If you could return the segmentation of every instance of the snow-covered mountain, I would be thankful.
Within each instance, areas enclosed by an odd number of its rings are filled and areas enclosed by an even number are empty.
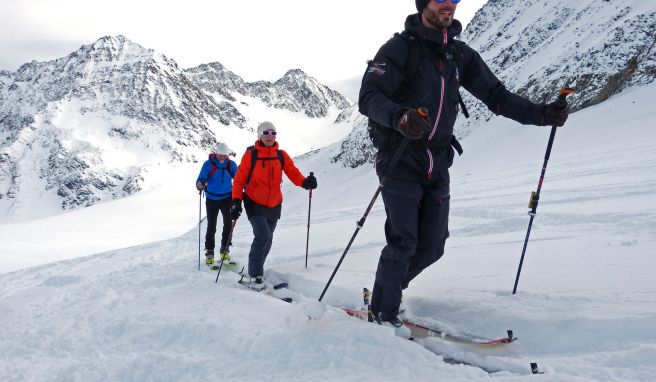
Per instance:
[[[553,100],[559,88],[572,87],[577,90],[577,95],[571,98],[570,103],[574,111],[600,103],[627,88],[652,83],[656,77],[656,3],[642,0],[612,1],[585,0],[579,1],[556,0],[547,2],[539,0],[523,0],[519,1],[490,1],[478,11],[461,38],[478,51],[492,69],[508,88],[535,102],[545,102]],[[460,120],[459,135],[466,136],[472,129],[491,118],[492,114],[471,97],[467,97],[467,105],[476,105],[473,110],[476,117],[469,121]]]
[[[149,172],[153,167],[200,161],[221,140],[227,142],[233,151],[239,153],[254,140],[253,130],[262,119],[282,120],[290,132],[301,128],[287,127],[293,121],[311,131],[294,133],[287,148],[294,153],[317,144],[304,138],[320,135],[350,103],[338,93],[322,85],[299,70],[292,70],[275,83],[259,82],[249,85],[217,63],[183,71],[172,59],[132,42],[123,36],[102,38],[62,58],[47,62],[33,62],[23,65],[14,73],[0,71],[0,215],[16,219],[44,216],[130,195],[148,186]],[[254,112],[246,107],[242,95],[262,101],[263,107]],[[333,141],[342,138],[348,131],[331,131]],[[279,109],[288,111],[284,119],[276,114]]]
[[[331,107],[335,106],[341,110],[348,108],[351,104],[346,98],[337,92],[321,84],[315,79],[310,77],[299,69],[291,69],[281,78],[273,83],[262,81],[247,83],[237,75],[227,69],[218,62],[198,66],[185,71],[197,84],[210,93],[215,93],[232,101],[236,100],[230,93],[235,93],[256,98],[268,106],[295,112],[301,112],[312,118],[326,117]]]
[[[566,86],[577,88],[577,94],[569,99],[574,111],[600,103],[627,88],[652,83],[656,77],[656,2],[639,0],[613,1],[584,0],[575,2],[564,0],[545,1],[539,0],[490,0],[477,13],[460,38],[478,51],[493,71],[509,89],[535,102],[548,102],[556,97],[558,89]],[[470,120],[460,116],[455,127],[457,137],[463,138],[495,116],[485,106],[462,89],[463,97],[471,115]],[[343,165],[350,166],[354,163],[367,163],[371,157],[370,151],[361,149],[368,146],[367,136],[356,128],[352,135],[344,139],[344,149],[352,151],[339,154],[339,158],[347,158]],[[378,47],[371,47],[372,54]]]

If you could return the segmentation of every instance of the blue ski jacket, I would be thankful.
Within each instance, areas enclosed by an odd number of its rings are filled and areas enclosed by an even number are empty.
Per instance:
[[[206,198],[213,200],[222,200],[227,198],[231,198],[232,188],[232,180],[236,174],[237,170],[237,166],[235,162],[227,158],[222,164],[215,155],[210,155],[210,157],[203,165],[196,182],[202,182],[206,183]],[[216,168],[211,175],[213,166]]]

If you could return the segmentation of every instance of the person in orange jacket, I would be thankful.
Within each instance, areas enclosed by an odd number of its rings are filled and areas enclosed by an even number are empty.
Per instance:
[[[231,216],[234,221],[242,215],[242,200],[250,223],[253,230],[254,238],[249,255],[248,272],[250,279],[250,287],[257,290],[264,290],[263,275],[263,266],[272,245],[273,233],[280,218],[283,198],[281,188],[283,171],[294,184],[307,190],[316,189],[318,180],[312,175],[305,177],[295,165],[290,156],[285,151],[280,150],[276,138],[277,132],[275,126],[271,122],[265,121],[258,126],[258,139],[253,146],[248,148],[242,158],[233,182]]]

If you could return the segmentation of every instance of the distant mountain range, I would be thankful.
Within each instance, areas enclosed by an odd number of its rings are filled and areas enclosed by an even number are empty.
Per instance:
[[[308,120],[328,117],[352,106],[347,99],[298,69],[290,70],[275,83],[263,82],[247,83],[217,62],[186,70],[181,69],[174,60],[130,41],[123,36],[108,36],[81,48],[67,56],[47,62],[31,62],[23,65],[15,72],[0,71],[0,216],[23,218],[47,215],[129,195],[140,190],[149,166],[200,161],[218,142],[218,135],[230,145],[232,137],[251,133],[263,116],[244,115],[241,111],[244,101],[236,101],[240,95],[256,100],[272,110],[285,110]],[[244,147],[232,147],[240,152]]]

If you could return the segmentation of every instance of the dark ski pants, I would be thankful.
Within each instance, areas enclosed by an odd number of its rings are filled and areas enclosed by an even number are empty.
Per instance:
[[[229,237],[232,224],[230,213],[231,203],[231,198],[218,200],[206,199],[207,225],[207,229],[205,239],[205,248],[213,250],[215,249],[215,236],[219,211],[221,212],[223,220],[221,246],[223,247],[228,245],[228,237]]]
[[[248,217],[253,230],[254,238],[249,255],[248,270],[248,274],[252,277],[263,276],[263,269],[266,258],[271,248],[273,239],[273,234],[277,224],[278,219],[272,219],[259,215],[257,215]]]
[[[444,252],[445,242],[449,235],[448,226],[449,200],[448,187],[431,188],[417,184],[405,184],[401,187],[387,184],[382,192],[387,218],[385,225],[386,245],[382,251],[378,265],[372,298],[371,308],[375,313],[382,312],[388,315],[398,315],[403,289],[407,288],[409,283],[426,268],[441,258]]]

